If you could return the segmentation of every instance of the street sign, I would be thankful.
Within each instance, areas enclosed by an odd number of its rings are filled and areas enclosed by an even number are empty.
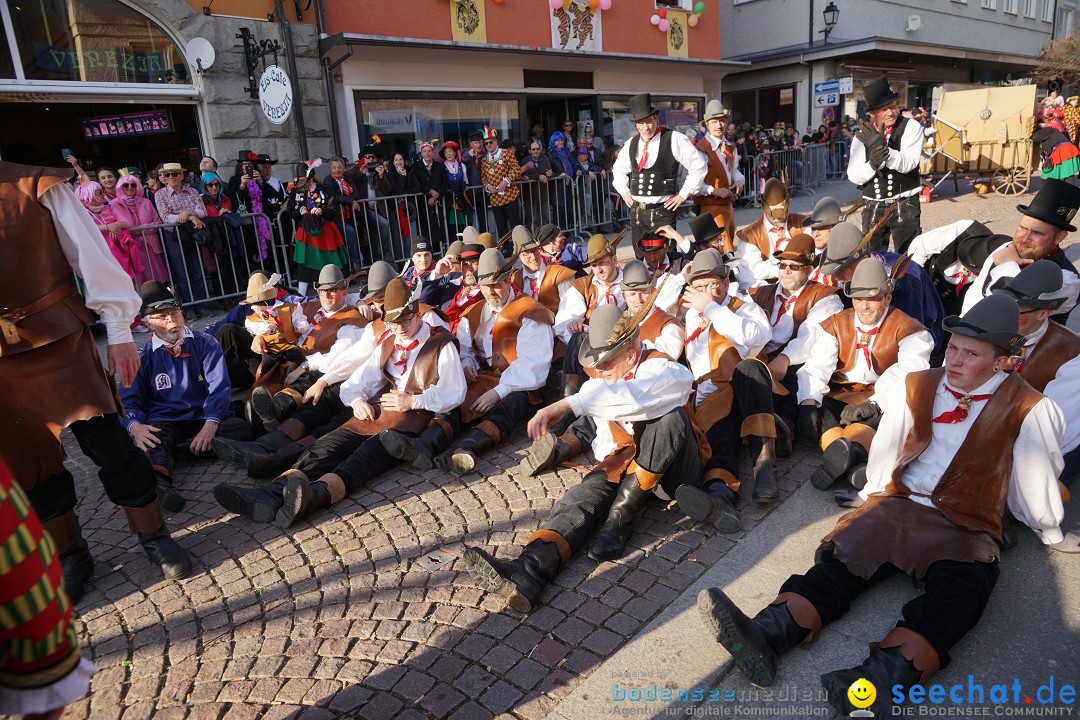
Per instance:
[[[839,80],[831,80],[814,84],[814,94],[836,93],[840,93]]]
[[[838,92],[841,94],[853,94],[853,78],[850,76],[838,79],[839,87]]]
[[[827,93],[815,94],[814,99],[814,107],[831,107],[839,105],[839,94],[835,92]]]

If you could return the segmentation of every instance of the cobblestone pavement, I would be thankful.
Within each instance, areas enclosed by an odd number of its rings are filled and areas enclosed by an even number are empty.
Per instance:
[[[91,587],[75,610],[84,653],[99,667],[89,695],[72,706],[67,717],[120,718],[334,718],[539,718],[731,548],[766,512],[753,506],[742,507],[743,533],[727,536],[691,522],[674,507],[654,500],[637,524],[629,554],[617,562],[599,564],[577,556],[545,594],[542,607],[526,617],[501,607],[500,599],[483,594],[464,571],[461,555],[464,542],[497,550],[498,557],[514,557],[558,497],[582,475],[568,467],[532,480],[511,474],[528,441],[520,434],[479,463],[479,473],[459,479],[433,471],[422,474],[396,469],[323,515],[288,532],[233,517],[212,501],[212,487],[222,481],[249,482],[240,470],[207,460],[182,459],[176,473],[178,487],[189,501],[186,510],[168,518],[175,537],[194,556],[194,576],[177,583],[163,582],[128,531],[122,513],[105,498],[91,465],[68,435],[69,467],[75,472],[80,499],[77,510],[98,565]],[[925,208],[924,227],[963,217],[991,220],[994,231],[1012,233],[1017,199],[968,196],[938,199]],[[782,496],[787,497],[811,474],[820,454],[800,447],[790,460],[780,462]]]

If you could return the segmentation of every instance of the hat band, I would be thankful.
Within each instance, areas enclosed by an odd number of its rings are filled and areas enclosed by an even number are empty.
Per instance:
[[[642,239],[639,243],[644,247],[661,247],[667,244],[667,240],[662,238],[654,238],[650,239]]]

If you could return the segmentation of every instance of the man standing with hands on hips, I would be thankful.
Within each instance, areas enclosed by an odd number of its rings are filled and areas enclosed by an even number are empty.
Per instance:
[[[630,209],[631,230],[635,251],[641,260],[639,241],[644,233],[665,225],[675,226],[675,210],[690,197],[698,191],[706,175],[706,160],[685,135],[659,125],[658,109],[653,107],[649,92],[630,97],[629,106],[638,134],[623,146],[613,166],[613,186]],[[687,175],[680,189],[676,187],[679,165],[687,169]]]
[[[890,234],[894,252],[903,254],[914,237],[921,233],[921,209],[918,196],[922,187],[918,173],[924,137],[919,123],[901,115],[896,101],[899,95],[890,88],[887,77],[883,76],[864,85],[864,95],[872,125],[862,124],[852,141],[847,177],[850,181],[859,186],[867,203],[863,212],[863,228],[870,229],[892,205],[897,206],[892,215],[870,241],[870,250],[888,250]]]

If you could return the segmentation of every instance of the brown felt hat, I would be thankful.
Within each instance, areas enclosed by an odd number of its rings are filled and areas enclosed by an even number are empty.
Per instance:
[[[789,198],[787,185],[776,178],[769,178],[766,182],[762,195],[762,203],[765,205],[773,205],[787,202]]]
[[[418,300],[413,297],[413,291],[402,278],[393,278],[386,286],[383,308],[383,319],[387,322],[402,323],[410,319],[418,311]]]
[[[773,253],[773,257],[779,260],[787,260],[796,262],[806,265],[810,265],[814,263],[814,258],[815,246],[811,236],[804,233],[798,233],[790,240],[783,250]]]

